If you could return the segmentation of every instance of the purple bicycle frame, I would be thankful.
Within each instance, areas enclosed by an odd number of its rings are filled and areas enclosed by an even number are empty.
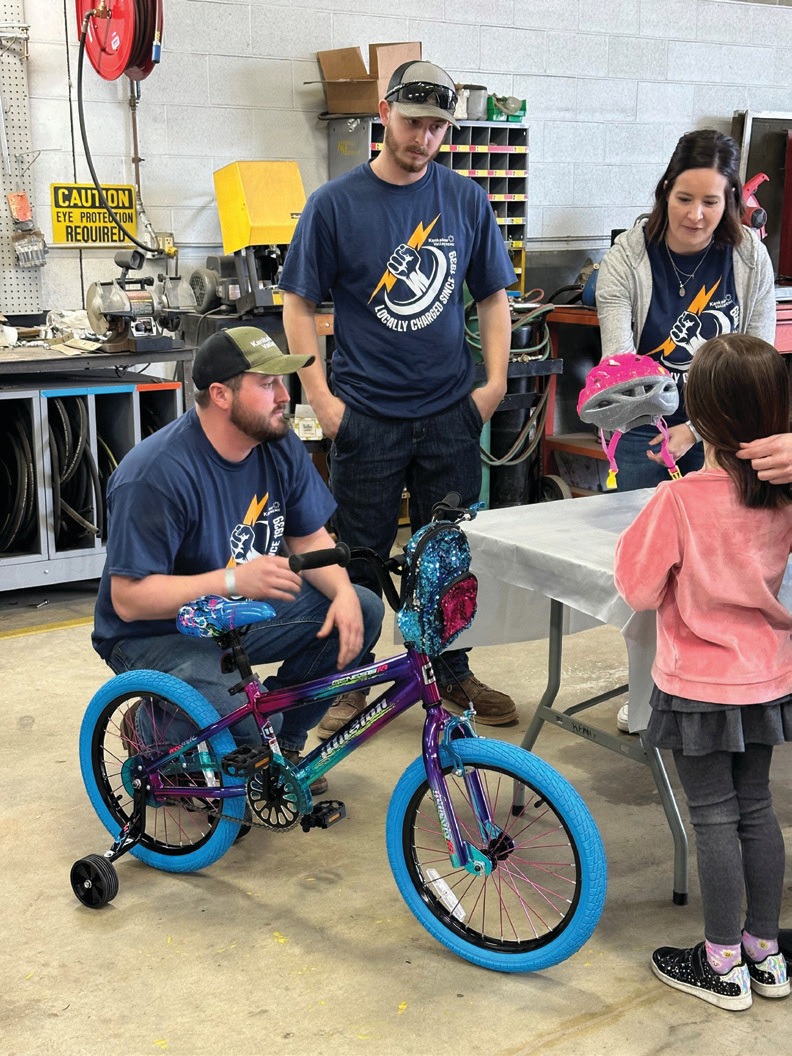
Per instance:
[[[422,741],[422,753],[428,781],[453,866],[465,866],[472,872],[490,871],[491,863],[462,838],[441,769],[440,756],[441,742],[453,755],[452,740],[476,736],[466,719],[454,718],[443,708],[431,662],[426,655],[408,646],[406,653],[360,668],[274,691],[265,691],[256,678],[244,685],[247,702],[168,751],[166,755],[144,765],[152,783],[152,789],[158,798],[234,798],[245,794],[245,785],[222,788],[164,788],[157,773],[161,766],[251,714],[255,718],[264,740],[280,755],[277,739],[269,720],[271,715],[320,700],[330,702],[342,692],[389,683],[394,685],[368,704],[363,711],[302,759],[295,769],[307,787],[416,703],[422,703],[426,711]],[[487,838],[494,836],[493,821],[477,773],[463,775],[482,833]]]

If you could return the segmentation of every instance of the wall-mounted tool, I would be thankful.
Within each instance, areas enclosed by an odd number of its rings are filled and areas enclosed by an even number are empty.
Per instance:
[[[287,248],[306,200],[298,165],[292,161],[248,161],[231,163],[213,174],[225,256],[208,257],[205,268],[198,268],[191,274],[190,283],[200,312],[205,313],[223,303],[240,315],[259,312],[282,304],[282,296],[277,288],[277,280]]]
[[[758,231],[760,238],[764,239],[766,234],[765,227],[767,220],[767,213],[760,205],[755,195],[757,188],[764,182],[770,179],[764,172],[760,172],[745,183],[743,189],[743,208],[741,216],[741,223]]]

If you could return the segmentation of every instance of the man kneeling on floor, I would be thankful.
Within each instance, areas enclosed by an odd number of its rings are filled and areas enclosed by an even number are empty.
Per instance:
[[[179,677],[203,694],[221,715],[240,706],[228,691],[239,675],[221,673],[219,650],[212,639],[185,637],[176,630],[175,619],[180,606],[206,594],[266,599],[278,615],[248,631],[245,645],[253,665],[280,663],[277,673],[264,681],[268,689],[297,684],[358,665],[378,639],[384,610],[381,600],[369,589],[351,584],[346,571],[336,565],[295,575],[281,552],[302,553],[335,545],[324,526],[336,504],[284,416],[290,398],[282,379],[310,362],[306,357],[284,355],[261,329],[244,326],[216,332],[199,347],[193,363],[196,407],[144,440],[124,457],[107,488],[108,529],[107,556],[95,610],[94,648],[117,674],[129,669],[154,669]],[[327,708],[321,702],[271,718],[285,756],[294,762]],[[262,742],[254,721],[250,716],[230,729],[239,743]],[[328,784],[322,777],[311,787],[314,794],[323,794]]]

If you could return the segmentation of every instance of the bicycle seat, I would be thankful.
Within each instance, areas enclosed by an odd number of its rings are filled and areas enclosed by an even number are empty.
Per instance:
[[[179,610],[176,621],[178,630],[184,634],[197,637],[214,637],[245,626],[263,622],[272,618],[276,615],[274,608],[266,602],[244,599],[234,601],[218,596],[206,595],[182,606]]]

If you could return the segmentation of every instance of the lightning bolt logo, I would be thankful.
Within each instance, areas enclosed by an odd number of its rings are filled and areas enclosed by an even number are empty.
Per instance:
[[[699,315],[706,306],[720,284],[720,277],[709,291],[703,286],[688,308],[688,312],[695,315]],[[651,356],[658,352],[662,353],[662,358],[664,358],[672,353],[676,346],[675,342],[669,336],[662,344],[647,354]]]
[[[438,214],[426,229],[421,221],[407,242],[406,245],[417,250],[421,248],[439,218],[440,214]],[[383,286],[390,292],[397,278],[386,269],[381,279],[372,294],[368,302],[369,304]]]
[[[269,496],[267,492],[259,503],[255,495],[251,501],[247,512],[242,523],[252,527],[255,525],[267,502]],[[226,567],[234,567],[236,563],[233,557],[230,557]]]

